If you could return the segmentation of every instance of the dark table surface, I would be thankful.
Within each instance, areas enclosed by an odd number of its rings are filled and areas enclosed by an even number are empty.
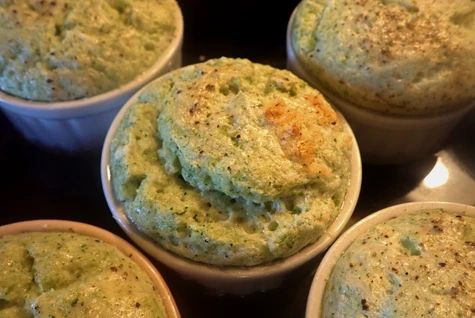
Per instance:
[[[124,234],[112,218],[101,189],[99,167],[100,156],[99,151],[83,154],[62,154],[39,148],[23,139],[0,113],[0,216],[0,225],[25,220],[47,218],[74,220],[97,225],[109,230],[125,238]],[[191,64],[210,58],[223,56],[248,58],[254,61],[285,69],[285,34],[288,18],[298,1],[205,1],[181,0],[180,4],[185,18],[185,37],[183,51],[183,65]],[[471,112],[455,130],[445,146],[437,153],[412,163],[398,166],[363,166],[363,180],[360,199],[350,225],[370,213],[396,203],[411,201],[451,201],[475,205],[475,112]],[[305,271],[288,280],[277,289],[244,297],[216,295],[176,275],[173,271],[157,265],[171,290],[183,317],[303,317],[309,288],[316,264],[311,264]]]

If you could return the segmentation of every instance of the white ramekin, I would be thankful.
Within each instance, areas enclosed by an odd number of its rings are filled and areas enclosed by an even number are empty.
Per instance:
[[[359,196],[362,174],[361,161],[358,146],[350,127],[346,124],[348,130],[352,137],[351,175],[349,188],[339,214],[331,226],[324,232],[319,240],[303,249],[294,255],[287,258],[264,265],[247,267],[224,267],[214,266],[192,261],[168,251],[160,246],[144,233],[140,232],[127,217],[122,203],[114,197],[111,181],[111,176],[109,164],[110,160],[110,148],[112,139],[116,132],[119,125],[130,106],[134,104],[145,87],[131,98],[116,116],[106,137],[102,153],[101,168],[102,187],[108,204],[116,221],[134,242],[155,259],[186,278],[193,280],[219,294],[245,295],[274,288],[280,285],[290,273],[302,268],[304,264],[316,259],[322,252],[326,250],[342,231],[353,213]]]
[[[0,107],[15,127],[30,141],[47,148],[69,152],[97,150],[101,147],[108,128],[117,112],[136,91],[155,78],[181,66],[182,47],[184,26],[181,11],[177,3],[176,12],[177,17],[175,35],[173,40],[154,65],[130,82],[109,92],[94,96],[77,100],[57,102],[38,102],[27,100],[9,95],[0,91]]]
[[[475,101],[452,112],[431,115],[401,116],[385,114],[363,108],[324,89],[317,79],[299,60],[292,45],[292,28],[297,8],[293,12],[288,24],[286,44],[288,69],[322,92],[333,105],[341,111],[351,126],[356,136],[364,163],[381,164],[396,164],[405,163],[434,153],[442,147],[453,129],[470,110],[475,107]]]
[[[339,237],[325,255],[321,262],[313,279],[307,302],[306,311],[306,318],[316,318],[321,317],[322,305],[325,288],[334,267],[339,258],[352,242],[365,233],[371,228],[377,225],[395,217],[423,210],[432,209],[442,209],[449,213],[456,213],[462,215],[467,215],[475,217],[475,207],[458,203],[444,202],[411,202],[397,205],[386,208],[372,214],[361,220]]]
[[[117,248],[137,264],[150,278],[156,289],[157,296],[162,300],[168,318],[179,318],[180,315],[172,295],[161,275],[147,258],[127,241],[110,232],[95,226],[84,223],[62,220],[56,220],[47,219],[43,220],[34,220],[8,224],[0,226],[0,236],[17,234],[29,232],[72,232],[87,235],[101,240]]]

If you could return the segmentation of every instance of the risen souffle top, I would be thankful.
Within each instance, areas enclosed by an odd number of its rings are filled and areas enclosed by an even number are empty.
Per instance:
[[[164,306],[156,291],[152,281],[142,269],[126,255],[115,247],[93,237],[67,232],[35,232],[12,235],[7,235],[0,238],[0,318],[64,318],[68,317],[153,318],[166,317]]]
[[[347,125],[318,92],[289,72],[239,59],[222,58],[187,67],[169,74],[148,87],[130,107],[113,140],[111,150],[111,169],[113,186],[117,198],[122,201],[129,218],[135,225],[165,248],[185,257],[202,262],[221,265],[256,265],[291,255],[318,239],[338,214],[349,185],[351,140]]]
[[[174,0],[80,0],[8,1],[0,1],[0,90],[11,95],[37,101],[59,101],[72,100],[97,95],[114,89],[131,81],[154,64],[176,36],[178,7]]]
[[[362,107],[386,113],[403,115],[430,114],[451,111],[475,101],[475,2],[470,0],[439,1],[435,0],[336,0],[332,1],[318,0],[303,0],[296,11],[295,20],[292,26],[292,43],[299,60],[322,87]]]
[[[439,210],[424,210],[397,217],[380,224],[358,237],[347,249],[337,262],[328,281],[325,291],[322,317],[437,317],[441,318],[464,317],[474,317],[475,313],[475,218]]]

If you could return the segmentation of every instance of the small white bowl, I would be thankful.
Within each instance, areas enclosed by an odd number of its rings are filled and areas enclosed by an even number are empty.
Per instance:
[[[328,251],[322,260],[313,279],[307,302],[306,311],[306,318],[316,318],[321,317],[322,304],[325,288],[333,269],[339,258],[350,245],[353,242],[371,228],[392,218],[399,216],[416,212],[421,210],[436,209],[442,209],[447,212],[475,217],[475,207],[458,203],[442,202],[411,202],[397,205],[386,208],[372,214],[361,220],[340,236]]]
[[[297,57],[292,44],[292,27],[297,9],[296,7],[291,16],[287,28],[286,48],[287,52],[287,68],[305,80],[311,85],[323,93],[334,106],[341,111],[353,129],[359,145],[363,162],[377,164],[397,164],[409,162],[427,155],[433,154],[442,147],[453,129],[470,110],[475,107],[475,101],[452,112],[431,115],[401,116],[385,114],[363,108],[324,89],[312,73],[307,70]]]
[[[117,248],[137,264],[140,268],[144,270],[149,277],[156,288],[157,297],[161,299],[165,308],[168,317],[173,318],[179,318],[180,315],[172,295],[165,282],[160,274],[145,256],[129,243],[121,238],[110,232],[95,226],[79,222],[60,220],[48,220],[36,220],[13,223],[6,225],[0,226],[0,236],[18,234],[28,232],[72,232],[86,235],[97,238]]]
[[[304,248],[290,257],[267,264],[248,267],[221,267],[195,262],[177,255],[161,247],[151,238],[137,229],[127,216],[123,204],[114,197],[111,181],[110,163],[110,145],[119,125],[126,113],[129,107],[135,103],[145,87],[134,95],[121,110],[117,115],[112,124],[106,137],[102,153],[101,166],[102,187],[109,207],[116,221],[133,241],[155,259],[186,278],[193,280],[219,294],[225,294],[244,295],[275,288],[279,286],[291,272],[314,260],[327,249],[342,231],[350,218],[356,205],[360,192],[362,173],[361,161],[358,146],[349,125],[346,125],[352,139],[351,171],[350,184],[339,214],[331,225],[316,242]]]
[[[155,78],[181,66],[183,34],[184,26],[181,11],[177,3],[176,8],[177,21],[174,39],[156,62],[145,72],[139,75],[132,81],[113,90],[94,96],[76,100],[56,102],[40,102],[32,101],[13,96],[0,91],[0,107],[15,127],[29,140],[44,147],[68,152],[98,150],[102,145],[109,126],[117,112],[136,91]]]

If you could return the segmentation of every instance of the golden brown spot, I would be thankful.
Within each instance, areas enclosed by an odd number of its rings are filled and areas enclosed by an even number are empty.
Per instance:
[[[319,176],[330,177],[332,172],[328,166],[318,160],[317,155],[319,147],[323,142],[322,137],[319,133],[317,124],[322,122],[329,123],[337,121],[336,115],[323,107],[320,103],[318,113],[303,113],[287,107],[283,101],[278,101],[267,107],[264,114],[265,119],[279,139],[279,142],[286,156],[291,160],[301,165],[310,178]]]
[[[337,117],[336,112],[331,109],[332,108],[327,107],[323,104],[322,99],[320,96],[316,95],[308,95],[307,97],[306,95],[306,100],[315,108],[317,112],[320,116],[314,116],[314,119],[321,125],[328,125],[337,122]]]

